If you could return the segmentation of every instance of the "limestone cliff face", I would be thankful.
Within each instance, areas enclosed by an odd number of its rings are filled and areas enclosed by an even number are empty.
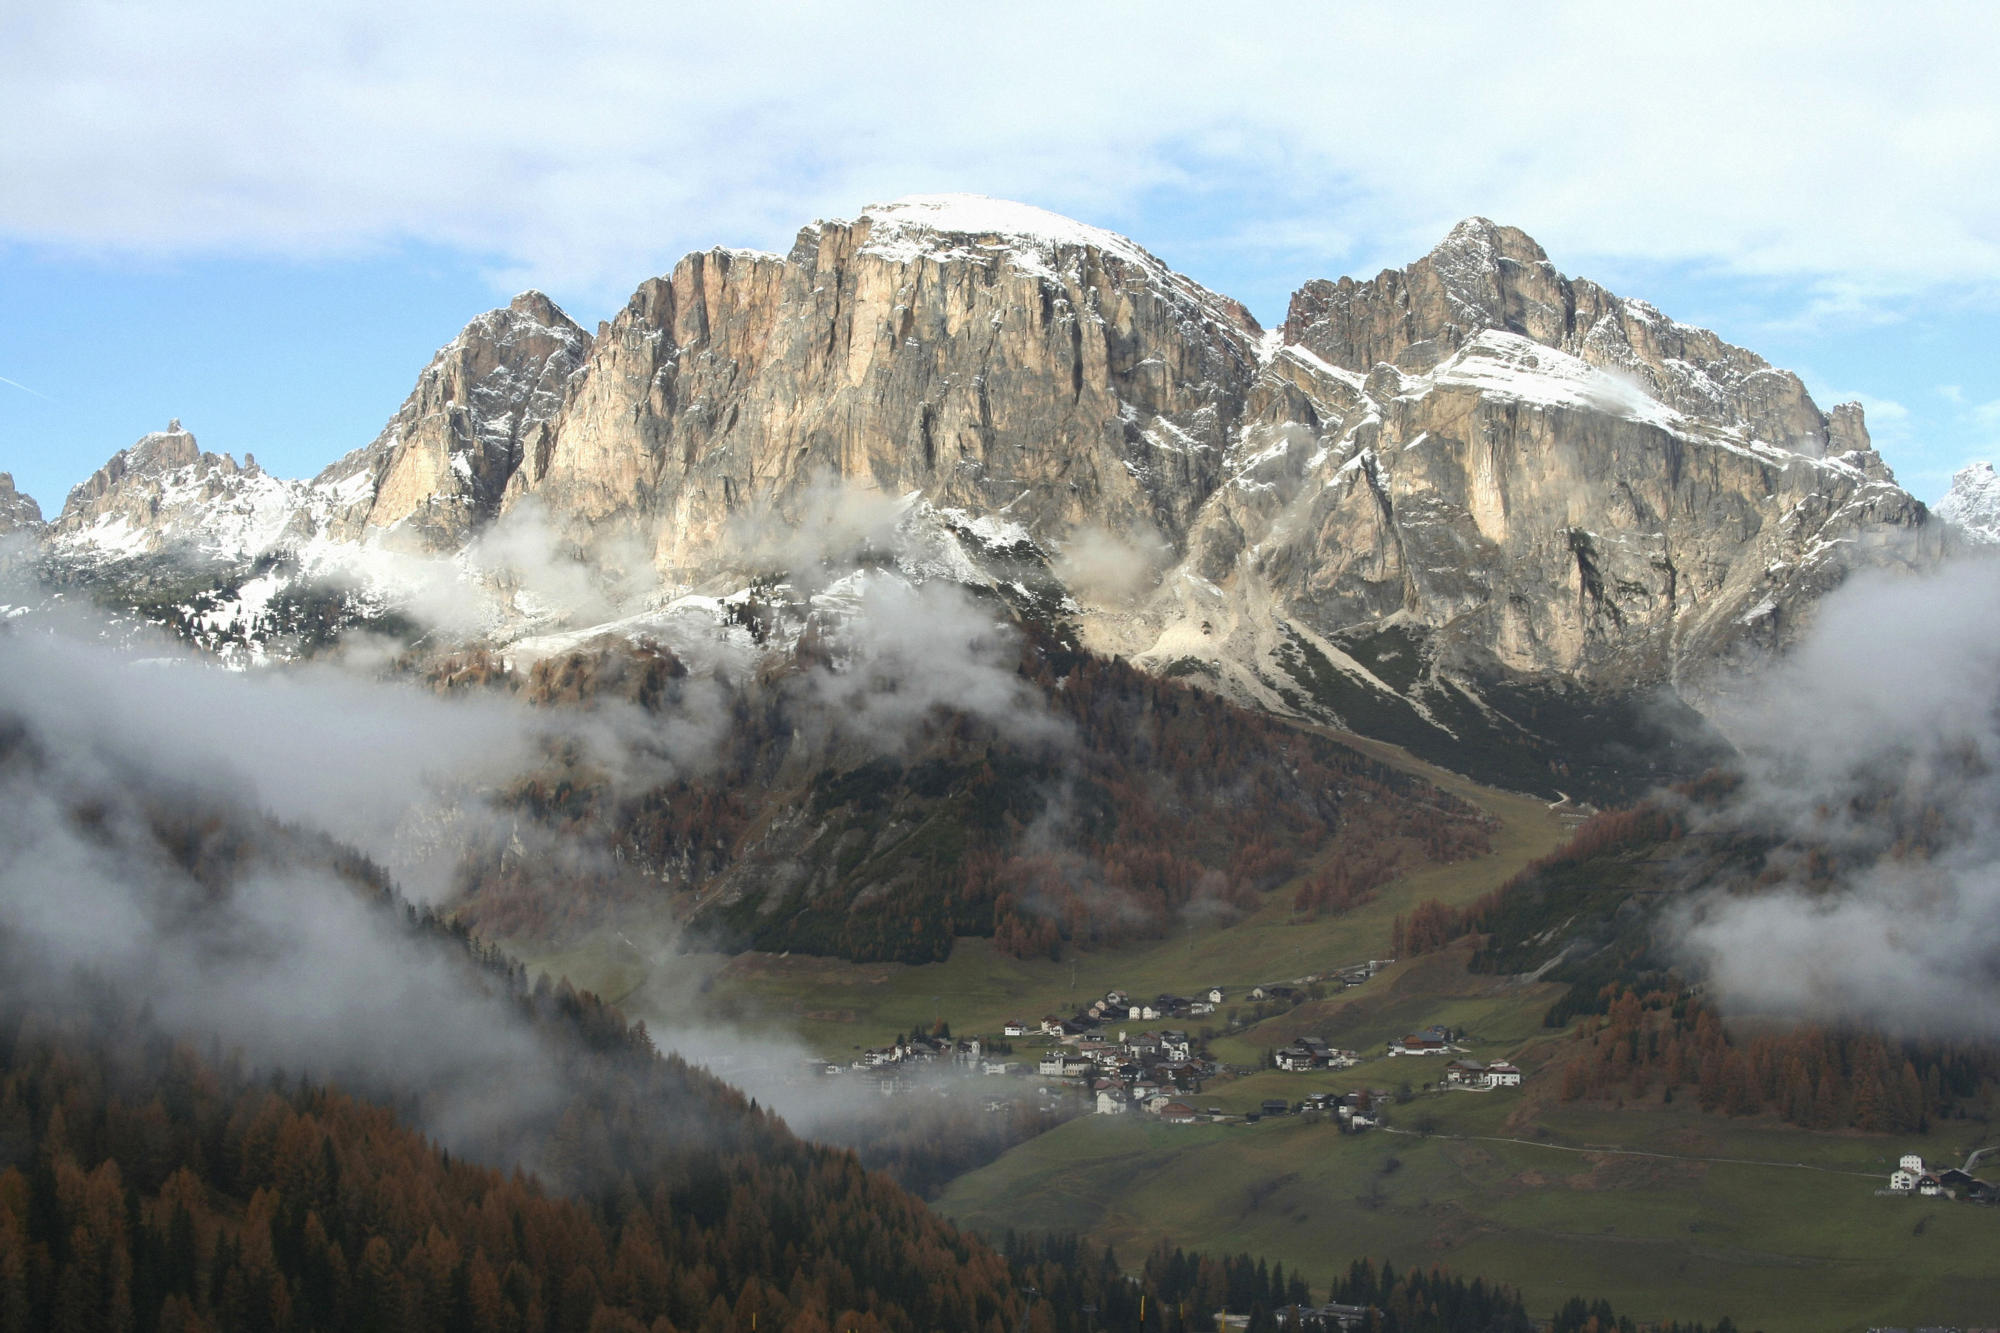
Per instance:
[[[18,533],[38,533],[44,522],[39,505],[32,497],[17,491],[11,474],[0,471],[0,537]]]
[[[643,286],[599,340],[558,423],[513,477],[508,503],[536,495],[583,528],[627,524],[653,541],[660,574],[681,586],[733,578],[730,520],[768,507],[781,516],[818,476],[892,495],[917,494],[940,511],[1007,519],[1053,556],[1091,529],[1166,539],[1153,593],[1081,610],[1097,641],[1165,668],[1197,666],[1276,707],[1300,695],[1284,664],[1302,637],[1325,666],[1372,690],[1392,687],[1334,641],[1392,623],[1422,640],[1426,670],[1476,668],[1619,689],[1671,681],[1699,690],[1724,660],[1773,646],[1852,563],[1925,563],[1938,545],[1923,506],[1893,484],[1853,404],[1822,413],[1797,378],[1714,336],[1559,272],[1525,234],[1475,218],[1406,270],[1303,287],[1280,334],[1266,338],[1241,308],[1186,281],[1125,239],[1015,204],[919,197],[806,229],[787,257],[714,250]]]
[[[313,483],[326,511],[320,525],[329,538],[354,541],[385,530],[418,547],[441,551],[456,549],[498,511],[504,490],[527,452],[543,447],[572,376],[590,350],[591,338],[541,292],[530,291],[472,321],[422,372],[411,394],[374,442],[331,466]]]
[[[1197,287],[1125,239],[1022,206],[954,198],[913,200],[805,229],[787,257],[714,250],[685,259],[670,277],[645,284],[604,333],[546,450],[530,454],[509,497],[542,496],[553,509],[594,525],[613,519],[645,529],[669,578],[695,582],[724,561],[729,519],[765,507],[782,520],[817,481],[833,477],[893,496],[918,491],[935,506],[1006,518],[1053,539],[1085,522],[1183,533],[1221,479],[1221,460],[1256,368],[1257,326],[1240,306]]]

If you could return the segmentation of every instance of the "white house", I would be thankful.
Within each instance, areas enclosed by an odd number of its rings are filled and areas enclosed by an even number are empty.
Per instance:
[[[1934,1197],[1941,1196],[1944,1192],[1941,1180],[1935,1175],[1926,1172],[1918,1178],[1918,1191],[1921,1196]]]
[[[1220,1005],[1226,996],[1223,988],[1217,986],[1209,988],[1206,994],[1207,1001],[1211,1004]]]
[[[1003,1036],[1010,1038],[1021,1037],[1026,1034],[1026,1029],[1024,1024],[1018,1020],[1010,1020],[1003,1025]]]
[[[1913,1153],[1902,1156],[1899,1163],[1900,1168],[1914,1176],[1923,1174],[1925,1167],[1921,1156]]]
[[[1519,1087],[1522,1082],[1522,1073],[1517,1067],[1505,1062],[1492,1064],[1487,1071],[1488,1086],[1499,1087]]]
[[[1096,1113],[1107,1115],[1123,1114],[1129,1111],[1131,1103],[1112,1089],[1099,1090],[1096,1096]]]
[[[1902,1193],[1910,1193],[1916,1189],[1918,1181],[1918,1174],[1906,1168],[1900,1168],[1890,1175],[1889,1189]]]
[[[1050,1051],[1042,1055],[1037,1067],[1038,1075],[1046,1077],[1059,1077],[1063,1074],[1066,1057],[1062,1051]]]

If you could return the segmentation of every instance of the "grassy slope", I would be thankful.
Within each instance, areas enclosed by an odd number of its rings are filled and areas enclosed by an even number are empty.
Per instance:
[[[1546,1313],[1570,1294],[1601,1296],[1640,1318],[1734,1316],[1746,1328],[1819,1331],[1914,1320],[1968,1319],[2000,1307],[2000,1268],[1992,1263],[1995,1217],[1988,1209],[1873,1196],[1902,1145],[1879,1138],[1805,1134],[1665,1108],[1642,1114],[1555,1110],[1537,1117],[1549,1145],[1452,1138],[1449,1134],[1517,1136],[1505,1122],[1521,1105],[1522,1093],[1432,1095],[1397,1109],[1401,1123],[1434,1118],[1438,1133],[1347,1136],[1297,1118],[1244,1126],[1166,1126],[1138,1118],[1087,1117],[1033,1141],[950,1186],[938,1206],[957,1221],[996,1232],[1009,1226],[1074,1227],[1137,1257],[1158,1241],[1266,1256],[1323,1283],[1353,1255],[1371,1253],[1404,1265],[1436,1263],[1520,1283],[1535,1313]],[[1806,1163],[1819,1169],[1674,1160],[1564,1150],[1621,1143],[1648,1152]]]

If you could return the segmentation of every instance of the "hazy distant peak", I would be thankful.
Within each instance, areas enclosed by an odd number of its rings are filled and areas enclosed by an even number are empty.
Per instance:
[[[1957,529],[1962,536],[1977,544],[2000,544],[2000,476],[1991,462],[1982,461],[1974,463],[1954,474],[1950,491],[1937,507],[1938,516]]]

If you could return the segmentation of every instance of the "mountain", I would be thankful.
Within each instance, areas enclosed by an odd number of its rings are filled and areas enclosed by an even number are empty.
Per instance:
[[[1977,462],[1954,474],[1951,489],[1937,507],[1937,515],[1969,542],[1976,545],[2000,544],[2000,478],[1991,462]]]
[[[11,473],[0,472],[0,536],[6,536],[16,532],[36,532],[42,527],[42,515],[39,505],[32,497],[17,491]]]
[[[284,555],[286,577],[344,588],[347,621],[408,606],[438,573],[485,599],[455,632],[544,652],[540,635],[607,622],[690,649],[692,627],[753,585],[804,610],[838,567],[885,558],[914,580],[942,577],[996,591],[1025,615],[1072,622],[1087,647],[1204,684],[1246,704],[1374,734],[1509,786],[1623,795],[1713,756],[1698,715],[1735,669],[1787,644],[1854,567],[1922,568],[1939,558],[1944,533],[1873,452],[1858,405],[1819,409],[1796,376],[1645,305],[1561,274],[1523,232],[1472,218],[1406,269],[1302,286],[1276,331],[1122,237],[1027,206],[970,196],[917,196],[804,228],[787,255],[712,249],[645,283],[593,339],[535,292],[477,320],[433,362],[381,437],[308,483],[278,483],[168,432],[128,449],[70,498],[49,542],[71,559],[114,560],[180,543],[240,561]],[[498,569],[484,536],[516,524],[535,537],[535,557]],[[593,589],[584,606],[531,586],[550,572]],[[231,622],[256,627],[260,607],[238,601]]]

